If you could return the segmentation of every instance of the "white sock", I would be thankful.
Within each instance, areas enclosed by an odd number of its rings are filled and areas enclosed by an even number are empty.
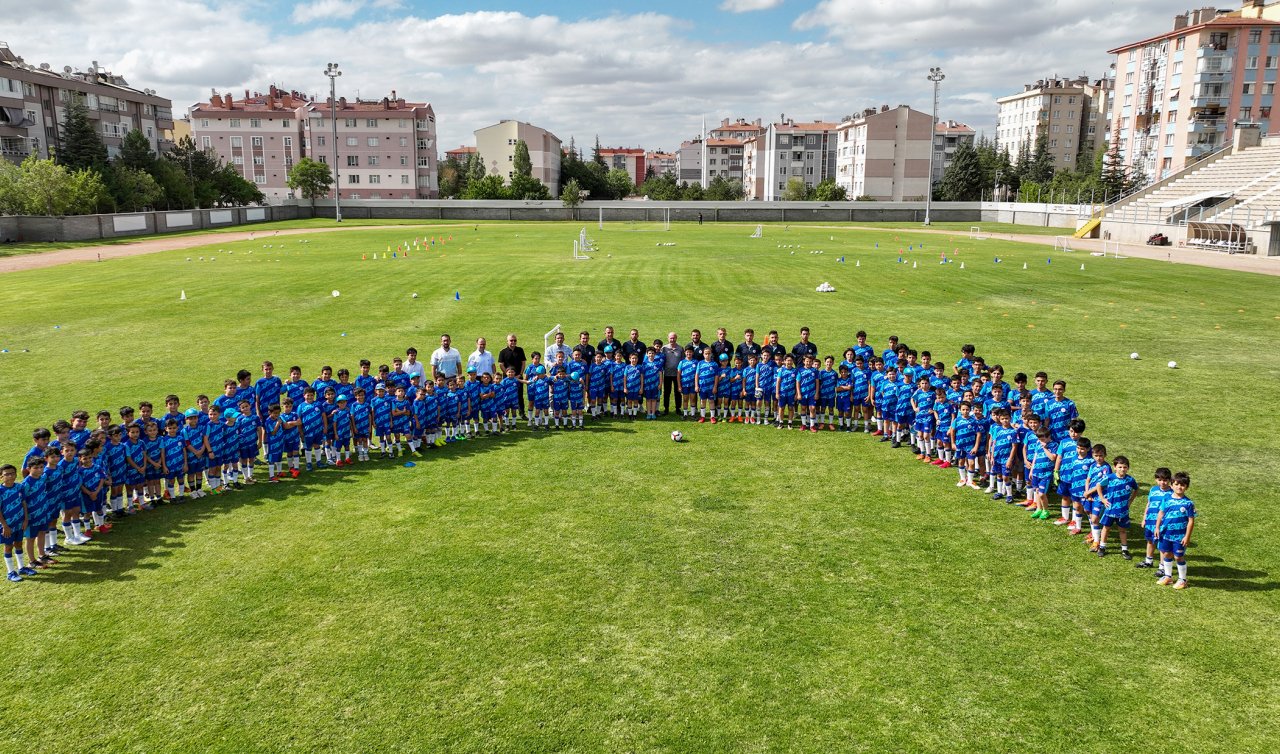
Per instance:
[[[78,532],[76,532],[72,522],[63,522],[62,527],[67,541],[70,542],[79,538]]]
[[[99,527],[103,526],[105,522],[104,518],[101,513],[95,511],[91,513],[94,523],[94,525]]]
[[[1187,577],[1187,562],[1177,562],[1178,580],[1185,581]]]

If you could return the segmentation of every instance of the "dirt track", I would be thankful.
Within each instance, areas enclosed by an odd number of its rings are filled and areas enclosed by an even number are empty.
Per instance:
[[[410,225],[360,226],[213,233],[169,238],[160,237],[112,245],[90,246],[0,258],[0,273],[11,272],[85,261],[104,260],[199,246],[222,242],[234,242],[281,235],[294,235],[344,231],[400,229],[415,227]],[[1251,255],[1235,255],[1187,248],[1157,247],[1135,244],[1121,244],[1121,253],[1126,256],[1280,276],[1280,258]],[[838,226],[810,226],[844,230],[852,227],[889,233],[924,233],[956,236],[968,234],[953,230],[916,228],[910,229],[842,225]],[[1053,246],[1055,236],[991,233],[990,238]],[[1071,245],[1077,256],[1104,249],[1101,239],[1071,239]],[[432,225],[431,228],[474,226],[474,222],[454,225]]]

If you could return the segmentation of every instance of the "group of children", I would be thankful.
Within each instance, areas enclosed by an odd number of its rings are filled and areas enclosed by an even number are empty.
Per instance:
[[[265,457],[267,482],[276,482],[327,465],[341,467],[369,459],[372,450],[389,457],[514,429],[525,419],[531,429],[584,428],[584,416],[656,417],[664,379],[663,356],[657,347],[625,356],[606,347],[586,359],[579,349],[547,366],[536,351],[522,374],[468,372],[466,377],[425,379],[405,371],[399,358],[373,375],[371,361],[361,360],[357,376],[327,367],[309,384],[295,365],[282,381],[268,360],[256,382],[242,369],[214,400],[202,394],[185,412],[177,395],[165,397],[166,413],[157,417],[150,402],[119,409],[117,422],[109,411],[99,411],[92,431],[86,410],[33,431],[34,444],[20,467],[0,466],[0,520],[8,580],[19,581],[56,562],[55,553],[111,530],[110,520],[182,498],[196,499],[255,483],[255,466]],[[1107,448],[1084,437],[1085,426],[1062,381],[1017,373],[1009,386],[1000,365],[988,367],[969,344],[951,368],[890,338],[889,348],[877,356],[861,330],[841,361],[777,349],[734,355],[687,347],[677,371],[682,418],[701,423],[734,422],[791,429],[863,432],[898,447],[910,447],[920,461],[959,471],[958,487],[968,487],[1025,507],[1036,520],[1050,519],[1049,494],[1056,480],[1060,516],[1053,522],[1084,538],[1093,552],[1105,557],[1112,532],[1118,535],[1121,555],[1128,561],[1129,509],[1138,488],[1124,455],[1107,460]],[[1159,468],[1143,515],[1147,557],[1136,567],[1155,568],[1160,582],[1187,587],[1185,554],[1196,516],[1187,473]],[[522,389],[530,404],[524,417],[519,413]]]

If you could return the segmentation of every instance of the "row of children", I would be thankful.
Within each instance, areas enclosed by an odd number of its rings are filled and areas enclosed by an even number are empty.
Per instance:
[[[254,483],[254,467],[265,446],[269,482],[326,464],[341,466],[368,459],[371,448],[389,456],[512,429],[524,417],[531,428],[582,427],[584,415],[655,416],[664,377],[657,348],[624,356],[605,347],[588,363],[577,349],[567,362],[562,351],[548,369],[536,352],[522,376],[509,369],[497,377],[468,370],[468,379],[424,378],[405,372],[398,358],[373,377],[369,360],[361,360],[358,376],[326,367],[312,384],[293,366],[286,381],[275,376],[272,362],[262,363],[263,377],[251,384],[247,369],[225,383],[223,396],[198,396],[195,407],[182,412],[176,394],[165,398],[167,413],[156,418],[149,402],[121,409],[118,425],[107,411],[98,412],[98,429],[89,432],[87,411],[54,423],[55,440],[41,427],[22,466],[23,484],[0,482],[0,514],[11,581],[50,560],[60,527],[71,546],[111,527],[106,518],[132,514],[161,501],[201,497]],[[861,331],[837,369],[833,357],[797,356],[781,351],[732,356],[687,348],[677,370],[685,419],[792,426],[798,416],[802,429],[864,431],[898,447],[911,446],[920,460],[960,471],[957,485],[981,489],[1011,503],[1025,491],[1033,517],[1047,520],[1049,483],[1056,477],[1061,514],[1056,522],[1075,535],[1088,520],[1090,548],[1105,556],[1109,530],[1118,529],[1122,553],[1127,559],[1128,506],[1136,488],[1122,456],[1107,466],[1105,448],[1088,446],[1083,424],[1060,379],[1049,390],[1047,374],[1037,373],[1033,390],[1022,373],[1009,386],[999,365],[988,368],[967,344],[947,377],[945,365],[890,338],[890,349],[876,357]],[[1155,530],[1161,506],[1148,502],[1148,559],[1166,532],[1188,541],[1195,507],[1187,506]],[[531,404],[527,417],[519,416],[518,397],[523,388]],[[1185,570],[1184,552],[1169,550]],[[20,563],[24,541],[30,566]]]

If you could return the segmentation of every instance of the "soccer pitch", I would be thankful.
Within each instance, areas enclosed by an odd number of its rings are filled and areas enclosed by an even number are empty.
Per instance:
[[[764,238],[750,239],[753,225],[586,225],[598,248],[587,262],[570,258],[581,223],[481,223],[276,237],[0,275],[0,461],[17,463],[34,427],[85,410],[218,393],[222,380],[270,358],[282,375],[295,363],[311,381],[321,368],[386,363],[412,345],[426,356],[447,331],[465,356],[482,335],[496,353],[512,331],[531,354],[554,323],[601,340],[606,324],[648,340],[725,326],[736,344],[744,328],[777,329],[789,347],[807,325],[822,354],[839,356],[861,328],[879,353],[891,334],[952,364],[968,342],[992,365],[1065,379],[1094,440],[1130,457],[1143,488],[1134,507],[1138,520],[1155,466],[1189,471],[1199,515],[1189,555],[1191,589],[1176,593],[1115,555],[1101,560],[1060,529],[955,484],[956,478],[861,434],[789,432],[750,426],[600,419],[583,432],[519,432],[430,450],[413,468],[382,460],[157,509],[128,519],[37,577],[0,587],[6,751],[941,751],[1271,751],[1280,736],[1280,499],[1274,426],[1280,417],[1280,293],[1273,277],[1135,259],[1104,259],[1037,246],[907,230],[764,225]],[[382,260],[386,247],[441,234],[450,241]]]

